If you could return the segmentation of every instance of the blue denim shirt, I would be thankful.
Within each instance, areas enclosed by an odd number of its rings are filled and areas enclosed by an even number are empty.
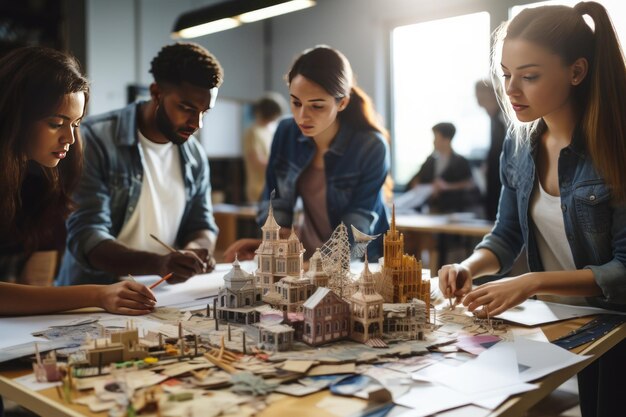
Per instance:
[[[324,156],[327,208],[331,227],[336,228],[342,221],[347,227],[352,242],[350,224],[366,234],[376,234],[385,232],[389,227],[386,211],[382,196],[382,186],[385,181],[390,166],[388,144],[380,133],[373,131],[356,131],[343,122],[336,136]],[[297,182],[300,176],[313,160],[317,148],[312,138],[303,135],[293,118],[287,118],[279,124],[273,139],[266,175],[266,184],[257,221],[261,226],[265,221],[268,214],[270,191],[277,190],[272,202],[275,219],[281,226],[292,226],[297,196]],[[382,236],[368,245],[368,257],[372,262],[382,255]]]
[[[560,151],[558,163],[558,177],[565,232],[577,269],[590,269],[603,292],[602,296],[586,298],[591,305],[614,309],[626,309],[626,206],[613,204],[609,189],[594,167],[585,147],[585,141],[581,131],[577,129],[570,145]],[[543,269],[529,214],[529,202],[536,180],[535,162],[539,137],[546,128],[542,123],[534,136],[516,149],[515,141],[509,138],[505,141],[501,161],[502,191],[496,223],[493,229],[477,247],[491,250],[499,258],[502,273],[508,272],[525,245],[528,255],[528,266],[530,271],[542,271]]]
[[[86,256],[96,246],[106,240],[116,239],[125,223],[129,220],[138,203],[142,186],[143,174],[143,156],[137,136],[136,113],[141,103],[133,103],[122,109],[88,118],[80,125],[84,148],[84,168],[79,186],[73,198],[79,208],[67,220],[67,246],[56,283],[61,285],[116,282],[117,278],[113,274],[91,269]],[[188,235],[200,230],[210,230],[217,233],[217,228],[212,213],[208,157],[196,138],[190,137],[179,149],[185,189],[186,204],[177,237],[177,245],[181,246]]]

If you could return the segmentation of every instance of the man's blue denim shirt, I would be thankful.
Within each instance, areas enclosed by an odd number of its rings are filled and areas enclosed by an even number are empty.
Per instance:
[[[571,144],[561,150],[558,162],[558,177],[565,232],[577,269],[592,269],[596,282],[603,292],[602,296],[586,298],[591,305],[612,309],[626,309],[626,206],[613,204],[609,189],[595,168],[587,151],[582,131],[578,128],[573,136]],[[517,145],[511,137],[505,141],[501,161],[501,171],[502,191],[496,223],[493,229],[477,247],[492,250],[499,260],[501,267],[500,273],[506,273],[511,269],[514,261],[525,245],[528,253],[528,266],[530,271],[542,271],[543,269],[529,214],[529,202],[537,176],[535,165],[539,137],[546,128],[542,122],[529,141]]]
[[[96,246],[106,240],[116,239],[125,223],[129,220],[139,200],[143,177],[143,156],[137,136],[136,111],[142,103],[133,103],[122,109],[88,118],[82,123],[81,128],[84,150],[84,168],[79,186],[73,197],[78,208],[67,220],[67,247],[57,279],[56,285],[97,283],[106,284],[118,281],[113,274],[91,269],[86,256]],[[178,148],[181,156],[186,203],[177,238],[177,245],[182,246],[186,237],[199,230],[210,230],[217,233],[217,228],[212,213],[210,181],[208,159],[203,148],[193,136]]]
[[[385,233],[389,227],[386,211],[382,196],[382,187],[387,176],[390,164],[388,145],[381,133],[370,130],[356,131],[346,123],[341,123],[340,129],[324,156],[326,183],[326,194],[328,215],[331,226],[335,228],[342,222],[346,225],[352,242],[350,225],[367,234]],[[266,184],[257,221],[261,226],[265,221],[268,213],[270,193],[274,189],[276,193],[272,201],[275,218],[279,225],[288,227],[292,225],[297,196],[297,181],[302,173],[312,161],[316,151],[316,146],[313,139],[303,135],[292,117],[280,122],[274,136],[266,176]],[[382,236],[368,245],[368,259],[375,262],[382,254]]]

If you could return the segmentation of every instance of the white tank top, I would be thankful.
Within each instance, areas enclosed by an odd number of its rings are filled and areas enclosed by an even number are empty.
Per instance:
[[[533,227],[540,257],[545,271],[573,271],[577,270],[565,231],[560,196],[553,196],[545,192],[538,179],[531,195],[530,210],[530,216],[533,222]],[[537,297],[542,300],[577,305],[588,305],[583,297],[548,295],[541,295]]]

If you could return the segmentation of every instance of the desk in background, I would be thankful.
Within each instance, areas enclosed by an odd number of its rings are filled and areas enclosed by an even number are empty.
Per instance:
[[[477,219],[469,219],[453,215],[433,215],[416,213],[396,215],[396,228],[406,235],[405,242],[412,241],[416,248],[415,253],[419,258],[422,250],[427,250],[429,254],[429,264],[431,268],[431,276],[436,276],[439,258],[436,241],[436,234],[444,234],[475,237],[479,238],[490,232],[493,226],[493,222]],[[216,248],[219,256],[228,246],[241,237],[255,237],[258,233],[243,233],[242,223],[247,222],[258,232],[256,224],[257,207],[251,205],[241,206],[230,204],[217,204],[213,206],[215,220],[220,230],[217,241]]]
[[[474,237],[479,238],[490,232],[493,227],[494,223],[489,221],[477,219],[469,219],[462,216],[455,216],[455,214],[445,215],[417,214],[406,214],[396,215],[396,228],[405,234],[405,243],[413,243],[414,247],[414,253],[420,258],[422,250],[428,251],[429,257],[429,265],[431,272],[431,276],[436,276],[439,268],[439,256],[437,248],[437,234],[443,234]]]
[[[240,231],[241,230],[240,223],[246,221],[252,223],[256,228],[256,218],[257,210],[256,206],[241,206],[230,204],[215,204],[213,207],[213,212],[216,223],[219,228],[219,232],[215,250],[220,254],[234,242],[239,238],[243,237]],[[244,237],[254,237],[254,235]]]

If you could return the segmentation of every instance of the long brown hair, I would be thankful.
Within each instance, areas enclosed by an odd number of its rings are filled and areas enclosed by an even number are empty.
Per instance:
[[[45,228],[45,223],[56,216],[66,217],[72,209],[71,194],[79,179],[82,161],[81,146],[78,136],[64,160],[57,167],[47,168],[28,161],[27,151],[34,123],[52,114],[67,94],[83,92],[87,103],[89,92],[89,85],[76,59],[64,53],[44,47],[25,47],[10,52],[0,60],[0,166],[0,182],[2,189],[0,201],[0,232],[14,234],[16,242],[21,243],[27,252],[37,248],[38,230]],[[37,189],[41,191],[33,200],[24,201],[21,191],[28,174],[32,169],[43,182]]]
[[[345,122],[357,130],[369,130],[379,132],[390,142],[390,137],[373,105],[371,98],[361,89],[356,85],[352,69],[348,60],[340,51],[325,45],[321,45],[305,51],[296,59],[287,75],[287,80],[289,84],[297,75],[301,75],[320,86],[338,101],[346,97],[350,98],[348,105],[343,111],[338,113],[339,122]],[[384,185],[385,200],[389,201],[392,196],[393,181],[389,175]]]
[[[573,98],[575,105],[581,116],[581,123],[588,151],[596,167],[610,188],[615,201],[621,203],[626,202],[626,178],[623,167],[626,156],[626,69],[623,53],[613,26],[605,8],[596,2],[580,2],[575,7],[559,6],[548,6],[526,9],[498,30],[496,37],[496,46],[506,39],[520,38],[542,46],[560,56],[565,65],[570,65],[580,58],[585,58],[589,65],[588,75],[578,86],[573,86]],[[516,128],[517,132],[527,137],[537,126],[537,122]],[[502,98],[505,94],[499,82],[499,90],[501,102],[507,113],[512,114],[512,110]],[[593,20],[594,30],[585,23],[584,14]],[[494,59],[493,66],[499,65],[499,60]],[[494,51],[501,49],[494,46]]]

